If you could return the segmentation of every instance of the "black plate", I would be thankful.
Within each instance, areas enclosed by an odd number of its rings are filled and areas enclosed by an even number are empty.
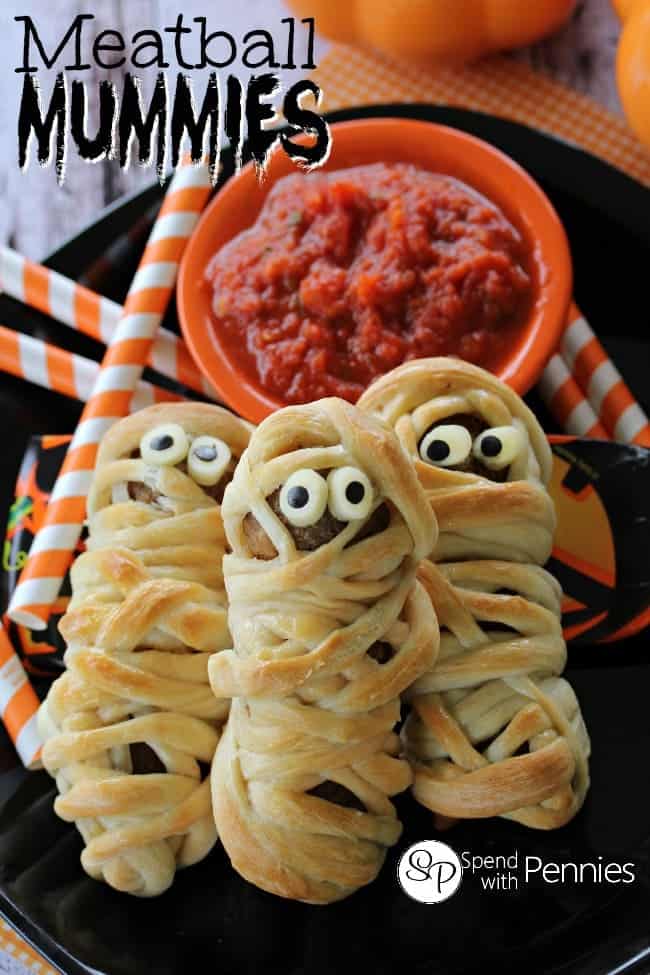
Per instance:
[[[0,746],[0,909],[21,933],[67,973],[182,975],[192,969],[230,974],[265,970],[290,975],[352,970],[382,975],[398,971],[460,975],[492,970],[602,975],[617,972],[646,972],[650,963],[650,815],[648,761],[650,734],[646,701],[650,676],[645,637],[597,649],[583,646],[573,654],[568,674],[581,699],[593,743],[592,788],[583,811],[571,825],[552,833],[537,833],[501,820],[460,825],[443,837],[457,850],[479,855],[538,856],[546,864],[634,862],[637,878],[633,885],[521,882],[518,890],[484,892],[478,878],[467,874],[457,895],[435,907],[420,906],[401,893],[395,880],[396,855],[413,841],[433,835],[431,816],[405,795],[398,802],[406,826],[405,835],[375,884],[336,906],[316,908],[272,898],[243,882],[229,867],[225,854],[218,848],[204,863],[179,875],[172,891],[153,901],[132,900],[88,879],[79,866],[80,840],[75,830],[57,820],[52,811],[53,784],[44,773],[28,774],[15,767],[15,756],[5,736]],[[334,114],[332,119],[381,115],[408,116],[450,124],[483,137],[513,156],[536,176],[551,196],[568,230],[575,262],[577,299],[645,408],[649,407],[647,270],[650,265],[650,193],[627,177],[580,150],[522,126],[477,113],[426,106],[395,105]],[[78,405],[5,377],[0,391],[5,447],[4,477],[0,487],[0,510],[7,510],[17,466],[29,433],[70,431],[79,415]],[[76,277],[160,195],[154,187],[116,206],[53,255],[48,264]],[[0,298],[2,322],[41,335],[47,320],[5,298]],[[46,334],[69,349],[97,357],[98,345],[49,324]],[[133,268],[125,266],[105,290],[111,298],[122,299]],[[533,394],[531,402],[550,431],[555,427]]]

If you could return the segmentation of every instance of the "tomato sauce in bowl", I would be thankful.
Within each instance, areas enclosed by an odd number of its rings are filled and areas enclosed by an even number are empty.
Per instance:
[[[496,372],[530,313],[536,290],[532,245],[497,206],[460,180],[406,163],[389,164],[378,163],[341,170],[285,176],[272,187],[254,225],[225,244],[211,259],[204,279],[212,294],[212,326],[217,341],[250,381],[281,401],[296,403],[334,394],[354,402],[371,381],[407,359],[454,354]]]

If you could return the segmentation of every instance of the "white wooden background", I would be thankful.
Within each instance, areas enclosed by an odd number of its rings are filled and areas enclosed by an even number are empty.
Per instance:
[[[102,29],[119,29],[128,41],[136,30],[173,25],[182,10],[187,24],[193,16],[207,16],[210,29],[222,27],[241,39],[247,30],[264,27],[276,37],[285,36],[280,20],[288,13],[280,0],[150,0],[1,0],[0,61],[3,81],[0,102],[0,242],[8,242],[28,256],[38,259],[92,219],[108,202],[153,180],[152,170],[135,165],[123,172],[115,162],[90,165],[79,161],[74,145],[68,155],[67,176],[63,188],[57,187],[53,166],[42,170],[34,159],[24,173],[17,168],[17,116],[23,76],[14,72],[22,57],[23,24],[14,22],[14,15],[32,15],[47,50],[54,50],[78,11],[97,15],[87,34],[91,38]],[[587,93],[619,112],[613,65],[619,26],[608,0],[581,0],[573,19],[556,37],[518,55],[577,89]],[[74,76],[85,79],[89,92],[96,94],[98,81],[109,74],[95,69]],[[47,73],[43,68],[38,72],[44,95],[48,98],[56,68]],[[191,72],[198,97],[202,97],[208,70]],[[139,71],[146,97],[155,74],[155,67]],[[95,132],[96,96],[89,105],[88,133]],[[121,90],[120,74],[129,66],[109,73]],[[173,59],[169,71],[175,84],[175,65]],[[318,45],[317,56],[325,50],[326,44]]]

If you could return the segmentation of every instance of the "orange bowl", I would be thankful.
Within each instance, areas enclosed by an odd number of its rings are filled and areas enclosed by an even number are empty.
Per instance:
[[[529,316],[517,333],[498,374],[522,396],[535,383],[559,341],[566,319],[572,284],[572,266],[566,234],[552,205],[537,183],[511,159],[487,143],[455,129],[426,122],[394,118],[377,118],[333,123],[331,153],[322,170],[329,171],[380,162],[404,162],[458,178],[498,205],[531,244],[536,286]],[[196,362],[226,403],[247,419],[256,423],[284,403],[275,399],[253,381],[227,353],[220,341],[211,310],[212,294],[204,279],[205,269],[218,248],[254,223],[273,184],[297,168],[282,150],[273,153],[264,182],[259,183],[252,163],[247,165],[223,186],[206,210],[192,236],[181,263],[177,293],[178,311],[183,334]]]

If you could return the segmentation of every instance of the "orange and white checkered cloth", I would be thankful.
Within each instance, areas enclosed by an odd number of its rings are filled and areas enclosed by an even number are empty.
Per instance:
[[[15,975],[59,975],[32,947],[28,945],[6,921],[0,917],[0,951],[5,956],[2,960],[3,964],[0,970]]]
[[[455,69],[445,68],[427,72],[379,54],[337,45],[329,49],[312,77],[323,90],[323,110],[329,111],[357,106],[393,102],[424,102],[471,109],[496,115],[548,132],[597,155],[650,187],[650,154],[634,135],[624,119],[602,107],[589,98],[507,56],[489,58],[474,65]]]

